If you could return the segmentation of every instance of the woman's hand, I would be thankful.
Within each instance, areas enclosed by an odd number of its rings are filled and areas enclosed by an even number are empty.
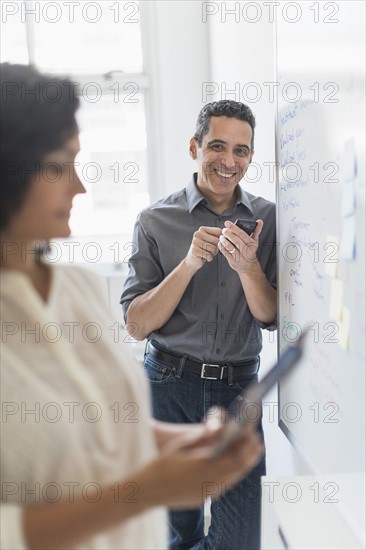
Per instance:
[[[195,445],[196,440],[198,445],[202,443],[201,437],[206,437],[210,438],[215,431],[224,423],[226,422],[227,414],[225,410],[217,407],[212,407],[207,413],[203,422],[199,423],[174,423],[159,421],[153,418],[150,419],[151,424],[154,431],[157,444],[160,451],[163,451],[167,445],[171,445],[173,440],[184,437],[192,441],[192,445]]]
[[[210,496],[215,499],[238,482],[243,477],[259,462],[263,452],[263,446],[254,425],[249,425],[239,440],[234,443],[224,452],[220,456],[213,458],[212,454],[214,445],[220,438],[225,427],[223,423],[210,420],[202,425],[191,425],[191,432],[187,431],[183,435],[173,438],[165,445],[159,458],[146,467],[140,487],[141,498],[151,502],[151,505],[164,504],[171,508],[194,508],[200,505],[206,499],[208,487],[210,489]],[[211,494],[213,485],[216,491]]]
[[[24,538],[29,549],[66,550],[81,545],[89,538],[114,527],[156,506],[166,506],[172,508],[197,508],[208,496],[215,499],[237,482],[253,468],[260,459],[263,449],[261,442],[253,424],[249,425],[243,436],[218,457],[213,458],[212,453],[215,444],[221,436],[224,429],[225,413],[220,410],[213,414],[211,410],[206,422],[199,424],[178,425],[181,429],[170,434],[162,448],[161,455],[143,467],[129,474],[118,481],[117,485],[121,494],[117,494],[109,485],[101,488],[101,498],[95,502],[86,501],[82,496],[75,496],[72,501],[64,501],[24,507],[23,512]],[[132,485],[135,496],[125,495]]]

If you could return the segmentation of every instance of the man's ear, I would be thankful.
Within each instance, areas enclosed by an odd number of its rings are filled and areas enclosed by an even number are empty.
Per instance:
[[[189,152],[192,159],[195,160],[197,157],[197,143],[194,137],[192,137],[190,141],[189,148]]]

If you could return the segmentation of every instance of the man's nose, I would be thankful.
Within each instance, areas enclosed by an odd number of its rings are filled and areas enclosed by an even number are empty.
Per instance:
[[[231,169],[235,168],[236,164],[235,162],[233,153],[230,151],[224,151],[221,157],[221,162],[224,167],[225,165],[225,168],[231,168]]]

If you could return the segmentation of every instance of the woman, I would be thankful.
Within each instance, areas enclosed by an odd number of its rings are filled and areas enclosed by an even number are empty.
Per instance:
[[[223,428],[218,423],[187,426],[158,423],[150,418],[147,384],[137,369],[132,369],[128,346],[114,342],[108,309],[98,279],[90,272],[75,267],[48,265],[40,257],[41,242],[70,236],[69,219],[73,196],[86,192],[74,169],[74,161],[79,149],[78,132],[75,117],[78,102],[71,82],[45,76],[26,66],[3,64],[1,68],[3,97],[1,108],[1,153],[2,157],[1,202],[2,249],[1,268],[1,306],[3,336],[1,378],[3,408],[2,429],[2,547],[10,549],[34,548],[61,549],[71,548],[136,549],[166,547],[164,506],[193,508],[203,501],[208,484],[217,488],[215,496],[232,486],[258,462],[262,451],[261,444],[254,429],[249,430],[243,438],[218,458],[212,459],[210,453]]]

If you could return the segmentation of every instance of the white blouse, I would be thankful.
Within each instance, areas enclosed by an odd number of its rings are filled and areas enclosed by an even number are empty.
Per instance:
[[[17,271],[2,271],[1,276],[1,308],[2,330],[1,376],[2,421],[1,426],[1,478],[2,484],[1,519],[1,547],[11,550],[26,548],[21,523],[22,506],[72,499],[80,495],[90,502],[101,497],[101,489],[113,491],[116,497],[132,503],[139,498],[138,488],[133,482],[124,488],[118,487],[119,481],[151,460],[157,453],[153,433],[149,424],[150,404],[147,383],[135,362],[122,332],[118,335],[102,291],[101,283],[95,275],[86,270],[68,266],[52,267],[52,281],[48,303],[43,302],[27,277]],[[85,542],[82,549],[166,549],[166,513],[164,508],[155,508]]]

